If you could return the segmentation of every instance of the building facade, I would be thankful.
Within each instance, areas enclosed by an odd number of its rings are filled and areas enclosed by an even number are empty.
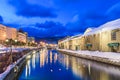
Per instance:
[[[101,44],[100,42],[100,47],[102,51],[107,51],[116,52],[120,52],[120,30],[118,27],[117,29],[109,30],[111,31],[106,31],[101,33],[101,38],[100,40]]]
[[[2,42],[5,41],[6,37],[6,26],[0,24],[0,43],[4,43]]]
[[[6,30],[6,36],[7,34],[6,38],[8,39],[12,39],[13,40],[17,39],[17,30],[18,29],[14,28],[7,27]]]
[[[35,43],[35,38],[33,37],[28,37],[28,40],[26,40],[30,43]]]
[[[8,27],[1,24],[0,25],[0,44],[5,44],[5,42],[7,39],[11,39],[15,41],[16,40],[22,42],[27,43],[28,35],[26,32],[21,32],[16,30],[18,29],[14,28]],[[34,44],[35,40],[32,36],[29,40],[33,42]]]
[[[87,29],[83,35],[80,35],[76,37],[73,36],[68,39],[69,40],[63,39],[65,40],[61,40],[58,42],[58,46],[62,46],[63,49],[66,49],[65,46],[69,46],[69,48],[67,49],[72,50],[84,50],[97,51],[112,52],[120,52],[120,19],[116,20],[115,20],[102,25],[100,27],[93,29]],[[66,41],[67,44],[63,43]]]
[[[21,42],[27,43],[27,34],[26,33],[18,32],[17,33],[17,40]]]

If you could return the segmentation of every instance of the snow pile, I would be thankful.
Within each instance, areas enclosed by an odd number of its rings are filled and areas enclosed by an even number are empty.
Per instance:
[[[85,32],[83,33],[86,34],[92,31],[94,28],[87,28]]]
[[[12,68],[16,65],[12,64],[8,66],[6,70],[6,71],[1,74],[0,75],[0,80],[3,80],[7,75],[9,73],[11,69],[14,69]]]
[[[106,52],[92,51],[74,51],[70,50],[60,49],[60,50],[68,52],[75,53],[83,55],[85,55],[93,57],[97,57],[106,58],[110,60],[110,61],[119,62],[120,62],[120,54],[118,53],[110,52]]]
[[[8,75],[6,74],[10,74],[9,73],[21,60],[31,53],[31,52],[25,55],[21,58],[18,60],[17,61],[17,62],[12,64],[7,67],[6,71],[4,71],[4,72],[0,74],[0,80],[2,80]]]
[[[21,51],[29,49],[30,48],[12,48],[12,53],[13,52],[21,52]],[[5,53],[10,51],[11,49],[9,48],[0,48],[0,53]]]
[[[69,40],[76,39],[80,38],[82,35],[83,34],[80,34],[73,36],[63,39],[61,42],[68,42]]]

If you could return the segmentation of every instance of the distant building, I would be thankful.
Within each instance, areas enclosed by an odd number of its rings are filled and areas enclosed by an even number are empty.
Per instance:
[[[16,39],[21,42],[27,43],[27,33],[25,32],[20,31],[22,30],[18,31],[17,30],[16,28],[7,27],[1,24],[0,25],[0,43],[4,43],[6,39],[9,39],[16,40]]]
[[[0,43],[2,43],[6,38],[6,26],[0,24]]]
[[[21,42],[27,43],[27,33],[17,32],[17,40]]]
[[[33,37],[28,37],[28,40],[26,40],[30,43],[35,43],[35,38]]]
[[[14,28],[7,27],[6,30],[6,36],[7,34],[6,38],[9,39],[13,39],[13,40],[17,39],[17,30],[18,29]]]

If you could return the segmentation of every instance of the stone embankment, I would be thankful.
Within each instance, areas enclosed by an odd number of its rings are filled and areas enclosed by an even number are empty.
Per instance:
[[[109,58],[102,57],[90,55],[82,54],[75,52],[76,51],[64,50],[58,49],[59,52],[70,55],[77,57],[83,58],[86,59],[95,61],[104,63],[117,66],[120,66],[120,61],[118,59],[118,61],[116,60],[112,60]],[[118,52],[117,54],[119,54]],[[104,52],[103,51],[103,53],[104,53]],[[108,52],[108,54],[109,54],[109,53]],[[101,53],[101,55],[102,55],[102,54]],[[109,57],[109,56],[108,55],[108,57]],[[118,57],[119,57],[119,56],[118,55]]]
[[[32,55],[36,49],[32,49],[34,50],[27,51],[24,56],[17,61],[17,63],[14,62],[13,65],[15,64],[15,65],[5,77],[3,80],[17,80],[17,78],[21,72],[24,67],[25,63],[26,65],[26,61],[29,57],[30,60],[29,56],[33,56]]]

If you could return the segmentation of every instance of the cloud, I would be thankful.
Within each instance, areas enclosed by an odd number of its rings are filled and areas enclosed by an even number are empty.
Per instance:
[[[30,25],[25,25],[27,26],[24,25],[18,28],[22,28],[24,31],[29,32],[27,33],[31,36],[40,37],[38,38],[51,37],[56,37],[67,36],[68,34],[66,29],[65,26],[64,27],[61,23],[57,22],[49,21],[47,21],[43,23],[38,23]]]
[[[111,20],[115,19],[120,18],[120,2],[112,6],[107,10],[106,14],[109,18]]]
[[[113,4],[117,2],[117,0],[115,1],[111,0],[110,2],[112,3],[108,3],[108,0],[107,1],[103,1],[93,0],[89,2],[86,0],[52,0],[49,2],[45,1],[45,3],[44,4],[44,0],[30,0],[27,2],[28,0],[9,0],[9,4],[11,4],[15,9],[16,15],[21,16],[23,17],[17,22],[21,25],[15,24],[11,24],[11,26],[22,26],[23,29],[29,33],[27,34],[33,35],[31,36],[42,37],[61,36],[65,36],[72,35],[80,33],[84,33],[85,30],[89,27],[98,27],[106,22],[120,17],[120,3],[118,3],[114,5]],[[58,9],[59,13],[58,12],[56,15],[56,8]],[[29,20],[24,20],[23,18],[25,18]],[[36,1],[38,1],[38,4],[36,4]],[[50,6],[46,6],[50,4],[52,4]],[[51,18],[55,18],[53,19],[51,20]],[[23,20],[23,22],[19,23]],[[60,23],[56,21],[60,21]],[[21,23],[25,23],[24,25]],[[64,23],[64,24],[65,25],[61,24],[62,23]],[[60,15],[58,16],[57,14],[58,14]],[[47,4],[48,2],[49,4]],[[49,17],[50,19],[48,19]],[[32,3],[33,2],[35,3]],[[42,22],[44,23],[41,23]]]
[[[104,14],[100,14],[93,12],[92,13],[88,12],[85,14],[83,14],[87,16],[83,16],[79,14],[74,15],[72,21],[71,19],[71,23],[70,21],[67,25],[66,23],[67,30],[75,33],[75,32],[79,33],[83,33],[88,27],[98,27],[102,24],[104,24],[107,20],[106,16]]]
[[[57,17],[56,10],[54,8],[50,8],[40,5],[31,4],[29,3],[25,0],[9,0],[9,4],[10,4],[16,8],[16,13],[18,16],[29,17],[35,17],[48,18],[56,18]]]
[[[67,4],[71,4],[80,2],[82,0],[52,0],[56,3],[58,3],[62,5]]]
[[[0,23],[4,22],[3,21],[3,19],[1,15],[0,17]]]
[[[36,25],[35,26],[39,28],[49,28],[56,27],[56,29],[58,24],[59,26],[62,25],[61,23],[57,22],[50,21],[46,21],[43,23],[36,23]]]

